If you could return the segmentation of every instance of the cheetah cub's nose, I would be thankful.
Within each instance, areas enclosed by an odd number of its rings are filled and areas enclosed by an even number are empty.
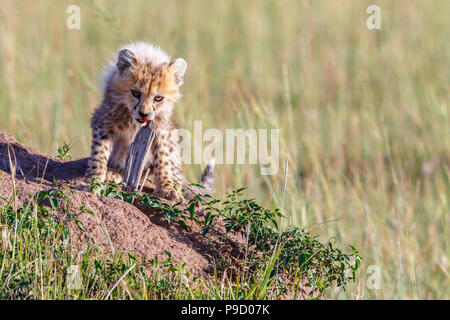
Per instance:
[[[141,111],[138,112],[139,114],[142,118],[146,118],[151,114],[149,113],[144,113]]]

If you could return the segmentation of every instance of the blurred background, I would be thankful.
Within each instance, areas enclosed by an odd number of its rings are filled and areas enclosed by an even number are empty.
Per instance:
[[[450,233],[449,229],[450,161],[449,87],[450,81],[450,1],[387,0],[241,1],[157,1],[46,1],[2,0],[0,10],[0,130],[10,132],[19,140],[52,155],[57,155],[57,147],[65,142],[72,144],[71,154],[75,158],[88,156],[90,148],[89,116],[102,100],[98,85],[102,67],[123,44],[137,40],[150,41],[160,46],[173,57],[183,57],[189,63],[182,98],[175,110],[175,117],[180,127],[193,130],[194,120],[203,120],[203,128],[280,129],[280,170],[274,176],[260,176],[258,165],[217,165],[216,195],[222,199],[226,190],[248,186],[247,196],[256,198],[266,206],[282,208],[292,223],[303,226],[322,239],[336,238],[336,245],[344,249],[350,243],[358,249],[363,259],[359,280],[345,292],[330,292],[330,298],[397,299],[424,299],[450,298]],[[66,27],[67,7],[73,3],[81,8],[81,29],[72,31]],[[381,30],[368,30],[366,8],[373,3],[381,8]],[[185,173],[191,181],[197,181],[203,165],[185,165]],[[370,285],[373,270],[370,265],[381,271],[380,289],[376,290]],[[285,196],[283,192],[285,161],[289,163]]]

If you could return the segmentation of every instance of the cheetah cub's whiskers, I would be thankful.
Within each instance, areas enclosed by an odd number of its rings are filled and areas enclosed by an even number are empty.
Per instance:
[[[113,181],[118,183],[122,178],[127,152],[137,133],[148,121],[152,121],[155,134],[155,138],[151,147],[144,160],[145,164],[144,171],[148,169],[154,178],[157,193],[167,198],[181,199],[181,187],[189,185],[183,175],[179,139],[172,116],[174,105],[181,97],[179,88],[183,83],[184,76],[187,66],[186,60],[179,58],[170,61],[169,56],[159,48],[147,43],[140,42],[127,45],[120,50],[114,63],[109,64],[104,75],[103,99],[101,104],[95,111],[91,119],[92,135],[92,152],[86,169],[84,185],[88,186],[94,176],[101,181]],[[201,183],[206,189],[188,187],[194,192],[207,193],[212,192],[214,180],[214,163],[212,162],[206,167]],[[193,197],[193,193],[188,191],[187,198]]]

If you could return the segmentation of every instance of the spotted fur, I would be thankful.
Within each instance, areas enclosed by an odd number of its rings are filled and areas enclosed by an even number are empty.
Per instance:
[[[148,121],[152,121],[155,133],[155,139],[151,148],[145,158],[146,167],[153,175],[158,193],[167,198],[180,198],[181,185],[186,187],[187,183],[183,175],[179,139],[176,133],[176,126],[172,118],[173,106],[181,97],[179,88],[183,83],[183,78],[187,65],[184,59],[180,58],[171,61],[168,55],[159,48],[147,43],[135,43],[123,47],[119,52],[114,63],[110,63],[104,75],[103,98],[101,105],[96,109],[91,119],[92,137],[92,150],[85,176],[86,185],[96,176],[100,181],[110,180],[118,183],[122,178],[127,152],[138,131]],[[209,164],[205,171],[204,184],[206,188],[202,193],[211,192],[214,178],[213,164]]]

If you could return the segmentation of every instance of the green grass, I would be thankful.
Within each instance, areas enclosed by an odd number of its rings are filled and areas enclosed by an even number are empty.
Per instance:
[[[248,193],[269,207],[282,207],[293,223],[310,228],[324,241],[334,237],[340,246],[350,243],[357,247],[363,259],[360,280],[339,296],[347,298],[437,299],[450,297],[449,197],[450,191],[450,144],[449,113],[450,47],[449,2],[445,0],[425,1],[413,0],[377,1],[382,13],[382,30],[373,31],[366,28],[366,9],[373,1],[155,1],[135,1],[125,7],[121,1],[79,1],[82,13],[81,30],[67,31],[65,9],[72,1],[39,1],[30,4],[25,1],[5,1],[0,8],[0,128],[48,153],[55,154],[58,145],[71,142],[73,158],[87,156],[90,146],[89,117],[101,98],[97,85],[102,66],[122,44],[138,39],[149,40],[161,46],[173,56],[183,56],[188,63],[182,99],[174,111],[180,127],[193,130],[193,120],[203,120],[203,128],[280,128],[280,171],[276,176],[262,177],[257,166],[217,165],[216,194],[222,197],[229,188],[248,186]],[[379,265],[382,275],[381,290],[370,290],[366,284],[369,265]],[[185,167],[188,178],[196,182],[201,172],[200,165]],[[287,189],[283,197],[283,165],[287,159],[289,166]],[[431,164],[431,174],[422,169],[424,164]]]

